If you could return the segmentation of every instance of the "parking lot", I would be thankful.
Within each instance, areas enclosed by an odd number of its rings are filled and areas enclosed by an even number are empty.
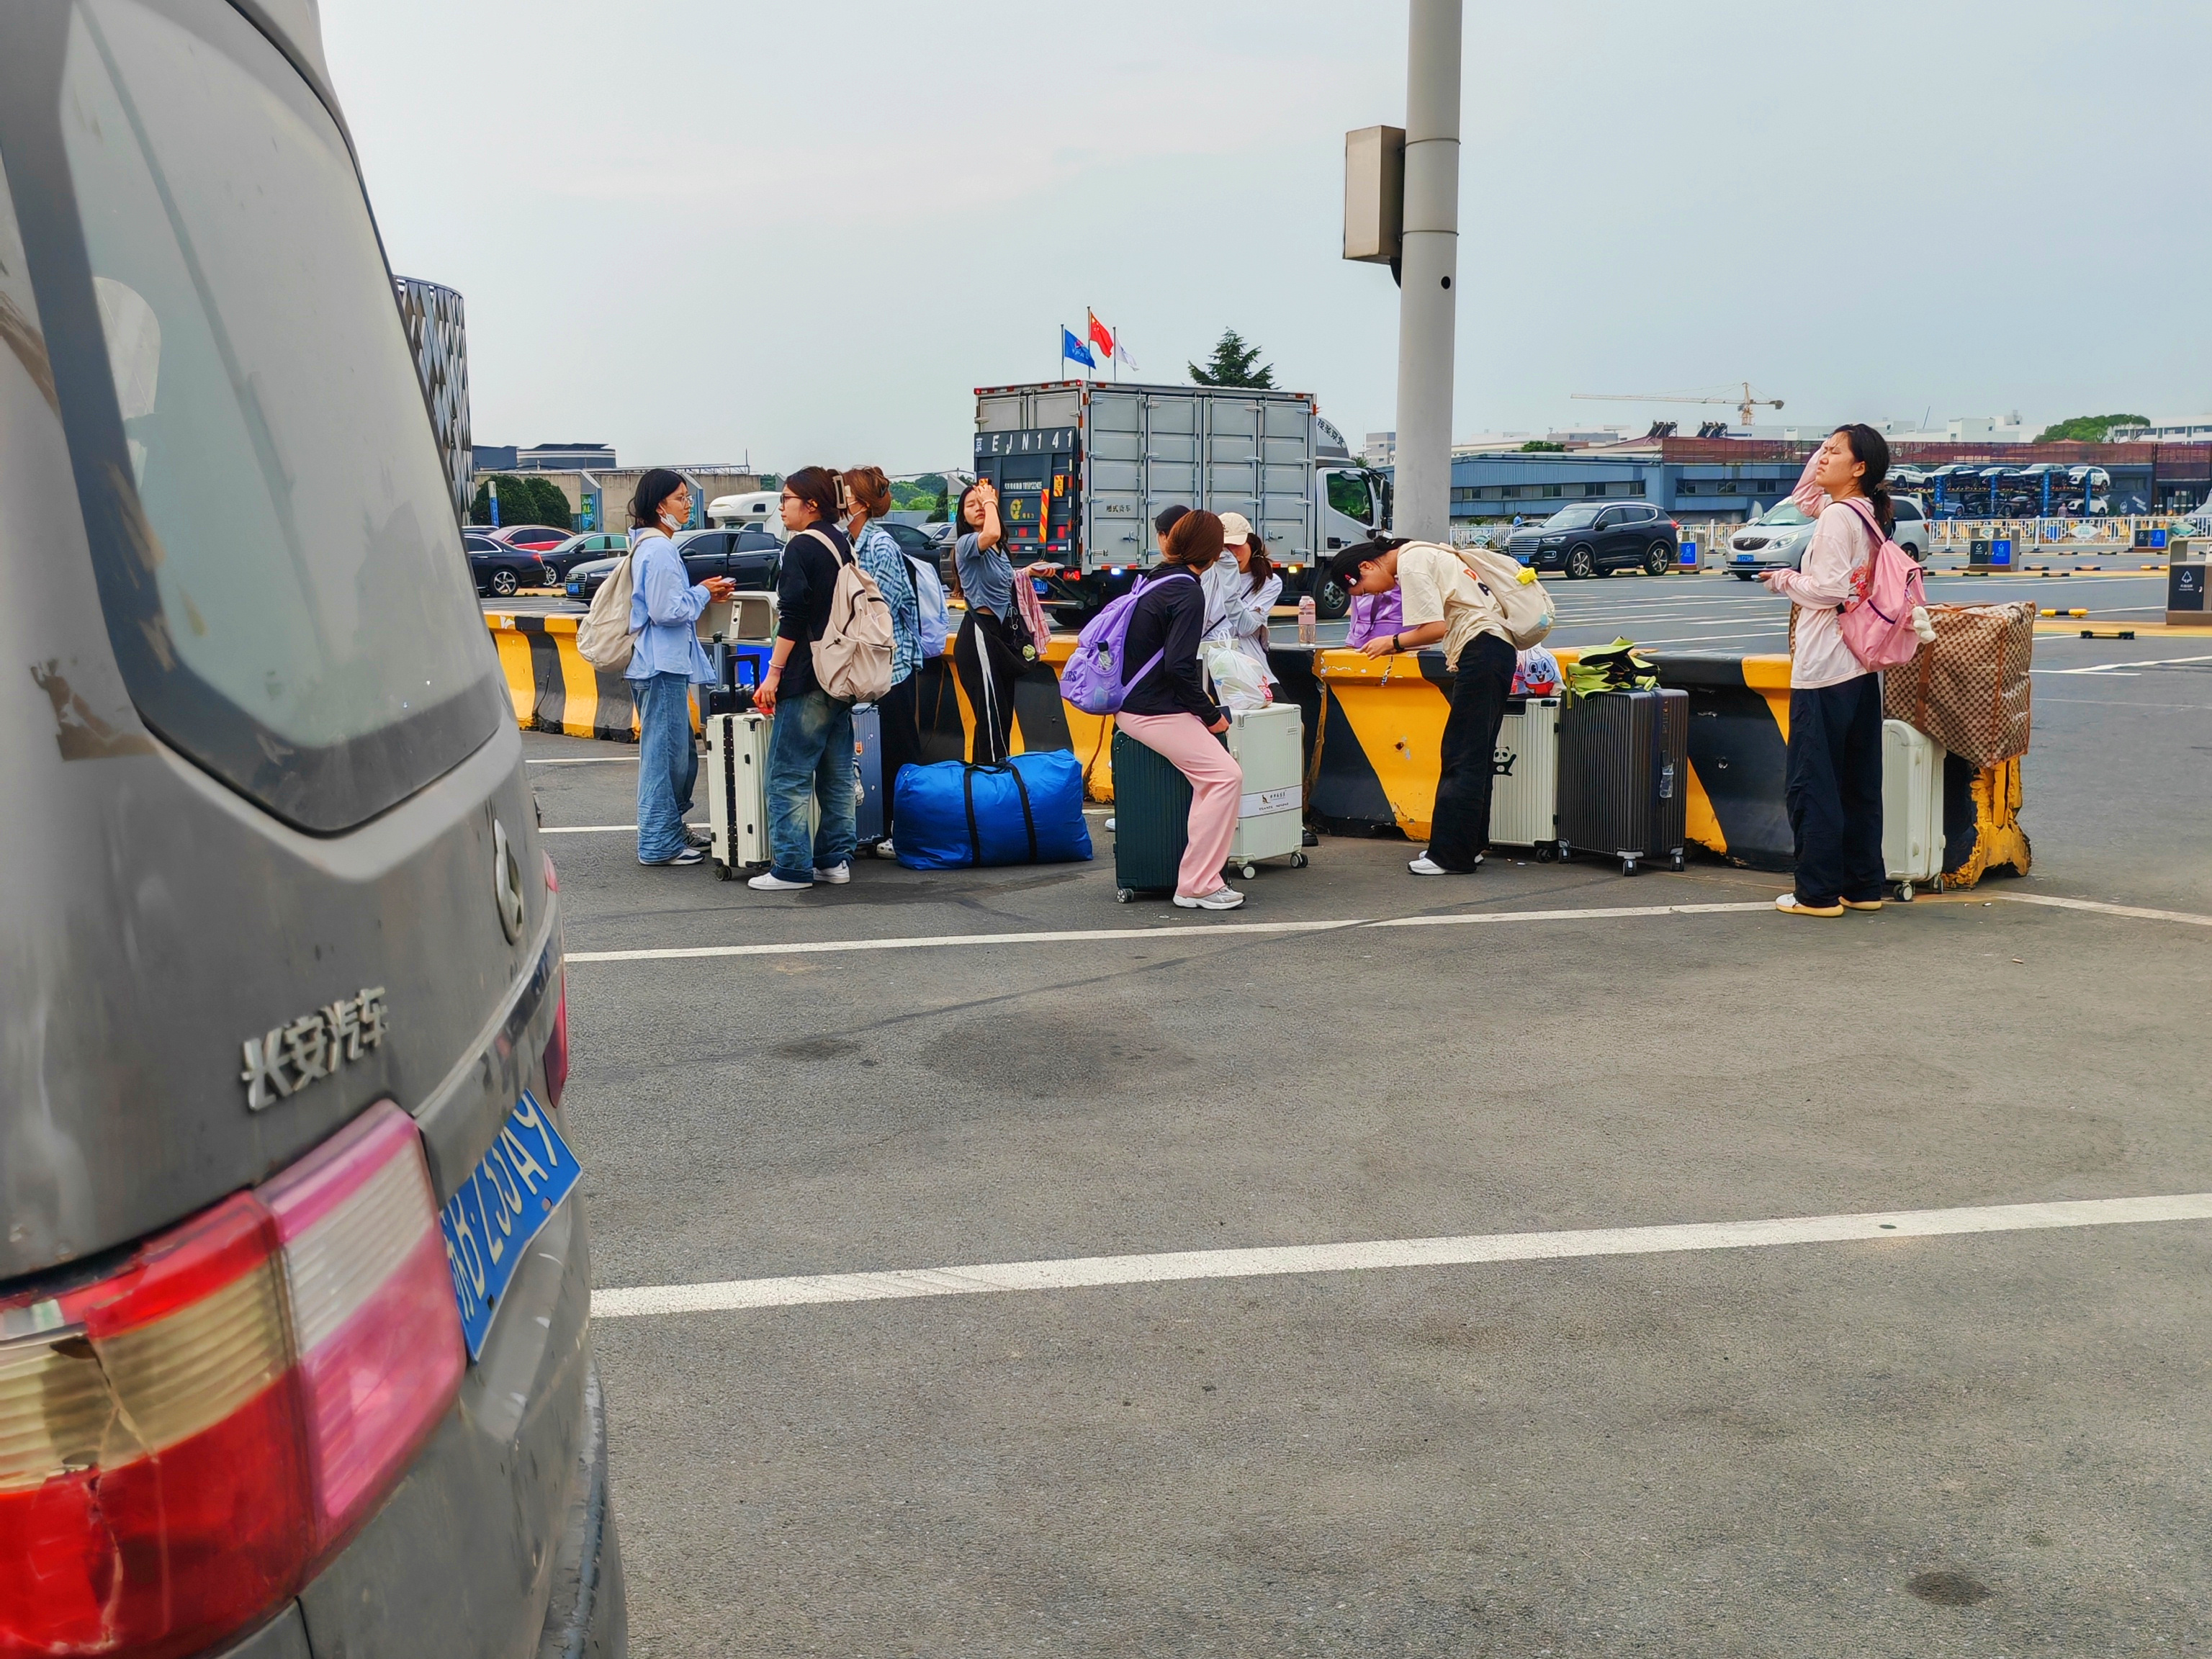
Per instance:
[[[1774,917],[1778,878],[1711,862],[1625,882],[1608,866],[1491,863],[1474,879],[1416,882],[1398,842],[1325,838],[1307,870],[1265,869],[1229,917],[1115,903],[1102,808],[1094,864],[927,875],[862,860],[849,886],[779,896],[634,860],[634,750],[533,733],[525,742],[565,902],[574,1067],[565,1103],[584,1163],[633,1640],[643,1654],[2070,1655],[2196,1651],[2212,1639],[2203,1510],[2208,1224],[2202,1199],[2028,1217],[2007,1206],[2212,1192],[2185,1017],[2203,994],[2212,916],[2212,644],[2039,639],[2026,807],[2034,875],[1833,922]],[[1757,587],[1711,576],[1562,584],[1559,643],[1780,650],[1784,608]],[[2160,593],[2136,575],[2052,581],[1938,578],[1935,598],[2033,598],[2146,617]],[[1762,1233],[1629,1235],[1621,1229],[1802,1221]]]

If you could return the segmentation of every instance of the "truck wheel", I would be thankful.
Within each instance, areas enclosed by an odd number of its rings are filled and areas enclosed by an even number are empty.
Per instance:
[[[1350,592],[1332,575],[1318,573],[1312,588],[1318,618],[1323,620],[1340,620],[1348,613],[1351,599]]]
[[[1587,579],[1595,574],[1596,568],[1592,550],[1585,545],[1572,549],[1566,555],[1564,566],[1566,575],[1571,579]]]

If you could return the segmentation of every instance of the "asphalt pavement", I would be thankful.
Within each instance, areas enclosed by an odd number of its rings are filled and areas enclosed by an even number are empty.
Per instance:
[[[863,860],[849,885],[785,896],[635,862],[635,750],[531,733],[525,742],[565,907],[572,1066],[565,1105],[584,1162],[633,1646],[641,1655],[2099,1655],[2197,1651],[2212,1643],[2204,1486],[2212,1221],[2136,1219],[2021,1230],[1999,1206],[2212,1192],[2197,1014],[2212,949],[2212,641],[2039,640],[2026,806],[2034,874],[1834,922],[1772,915],[1778,878],[1703,861],[1680,876],[1492,860],[1477,878],[1419,881],[1398,841],[1325,838],[1305,870],[1266,867],[1228,916],[1116,903],[1102,809],[1093,864],[928,874]],[[1711,576],[1560,583],[1560,643],[1779,650],[1784,610],[1759,588]],[[1618,1253],[1623,1229],[1895,1212],[1895,1237]],[[1937,580],[1942,588],[2140,613],[2159,598],[2141,577]],[[1356,1245],[1336,1272],[1234,1252]],[[1397,1265],[1419,1239],[1476,1240],[1454,1265]],[[652,1313],[632,1292],[698,1291],[708,1310]],[[1928,1232],[1923,1212],[1957,1211],[1976,1232]]]

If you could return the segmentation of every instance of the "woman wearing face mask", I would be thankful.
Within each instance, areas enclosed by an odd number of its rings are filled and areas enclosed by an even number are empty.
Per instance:
[[[1206,600],[1206,639],[1231,641],[1255,662],[1271,690],[1279,683],[1268,665],[1268,618],[1283,590],[1283,578],[1274,569],[1263,543],[1243,514],[1232,512],[1221,516],[1224,538],[1224,553],[1206,571],[1202,581]]]
[[[641,478],[631,503],[633,594],[629,627],[635,640],[626,675],[640,718],[640,769],[637,787],[638,861],[647,866],[686,866],[701,862],[704,854],[684,821],[691,805],[698,762],[691,726],[691,686],[713,683],[713,671],[696,634],[697,617],[708,601],[729,598],[736,584],[724,576],[691,585],[670,535],[687,524],[692,507],[690,489],[678,474],[665,469],[652,469]]]
[[[1179,518],[1167,537],[1161,566],[1133,607],[1124,648],[1126,662],[1140,665],[1159,659],[1129,686],[1115,719],[1118,729],[1163,756],[1188,779],[1193,787],[1186,849],[1180,866],[1174,902],[1179,907],[1224,911],[1241,905],[1245,895],[1225,884],[1221,874],[1233,838],[1243,792],[1242,769],[1217,738],[1230,721],[1206,690],[1196,653],[1205,628],[1206,595],[1198,579],[1221,557],[1223,520],[1209,512],[1195,511]]]
[[[1793,890],[1778,896],[1776,908],[1785,914],[1835,917],[1845,909],[1879,910],[1886,868],[1882,843],[1882,699],[1881,675],[1866,669],[1851,653],[1840,628],[1840,609],[1852,595],[1852,573],[1869,561],[1878,543],[1860,507],[1870,507],[1886,533],[1894,520],[1885,482],[1889,459],[1887,441],[1869,425],[1838,427],[1811,459],[1792,499],[1818,521],[1798,568],[1763,572],[1765,584],[1796,604],[1785,801],[1793,834],[1796,871]]]
[[[899,767],[921,760],[918,702],[915,677],[921,663],[920,614],[911,573],[899,545],[878,521],[890,509],[890,485],[881,468],[864,465],[842,473],[850,510],[846,530],[854,553],[864,569],[875,578],[890,611],[894,635],[891,690],[876,702],[879,733],[884,839],[878,844],[878,855],[890,856],[894,835],[892,809]]]
[[[1002,761],[1010,752],[1014,684],[1026,664],[1025,647],[1033,650],[1017,608],[1013,583],[1059,568],[1042,562],[1015,568],[1004,549],[1005,535],[996,490],[988,480],[980,480],[963,493],[956,520],[961,529],[955,543],[955,570],[967,609],[953,645],[954,668],[976,721],[972,758],[978,764]]]

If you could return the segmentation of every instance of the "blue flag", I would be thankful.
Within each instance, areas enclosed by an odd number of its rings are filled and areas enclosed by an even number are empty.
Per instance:
[[[1062,331],[1062,360],[1073,360],[1094,369],[1097,366],[1087,343],[1079,339],[1063,325]]]

